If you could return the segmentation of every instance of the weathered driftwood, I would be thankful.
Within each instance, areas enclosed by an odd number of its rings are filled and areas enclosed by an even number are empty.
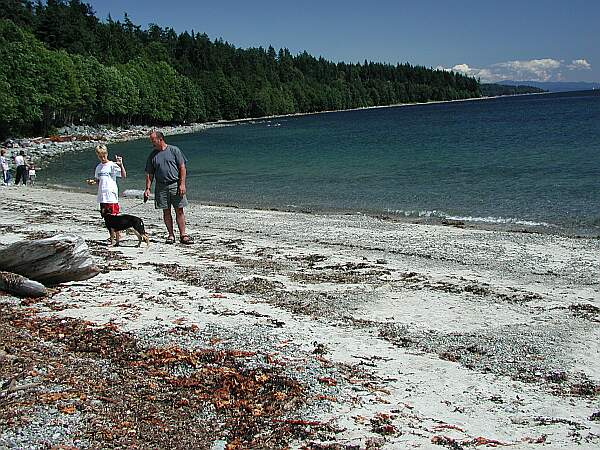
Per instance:
[[[92,259],[85,241],[80,237],[72,235],[57,235],[50,238],[28,241],[17,242],[0,250],[0,270],[16,273],[40,282],[46,285],[51,285],[69,281],[78,281],[88,279],[98,274],[99,270]]]
[[[47,295],[47,289],[43,284],[13,273],[0,271],[0,290],[22,297],[41,297]]]
[[[2,386],[2,389],[0,389],[0,399],[7,397],[11,394],[16,392],[23,391],[31,389],[38,387],[42,385],[42,383],[38,382],[31,383],[17,386],[14,378],[7,383],[6,382],[6,387]]]

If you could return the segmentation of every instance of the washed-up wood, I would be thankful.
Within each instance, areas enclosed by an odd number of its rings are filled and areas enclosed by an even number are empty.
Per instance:
[[[45,239],[17,242],[0,250],[0,270],[19,274],[47,285],[51,285],[69,281],[79,281],[88,279],[97,275],[99,271],[92,258],[86,243],[82,238],[74,235],[58,235]]]
[[[43,284],[29,279],[20,275],[8,272],[4,272],[0,271],[0,290],[22,297],[41,297],[47,295],[47,289]]]

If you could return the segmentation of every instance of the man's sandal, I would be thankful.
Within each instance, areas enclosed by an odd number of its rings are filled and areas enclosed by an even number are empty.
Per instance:
[[[194,243],[193,239],[188,235],[182,235],[180,238],[180,243],[185,245],[189,245]]]
[[[165,240],[165,244],[174,244],[175,240],[174,236],[170,236]]]

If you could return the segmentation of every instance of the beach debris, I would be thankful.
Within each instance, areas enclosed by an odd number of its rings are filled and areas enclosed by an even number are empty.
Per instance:
[[[600,322],[600,308],[590,304],[572,304],[567,308],[577,317],[583,318],[595,322]]]
[[[526,437],[521,440],[524,442],[535,444],[542,444],[546,442],[547,436],[548,435],[543,434],[542,435],[536,438]]]
[[[319,343],[315,341],[313,344],[314,348],[312,352],[314,354],[320,355],[324,355],[328,353],[329,351],[326,345],[322,343]]]
[[[12,394],[27,391],[38,387],[42,384],[38,382],[33,383],[29,383],[17,385],[16,380],[17,377],[13,377],[3,383],[0,387],[0,400],[6,399],[8,397]]]
[[[442,424],[434,426],[434,430],[436,431],[445,430],[443,429],[456,430],[464,433],[464,429],[461,428],[455,425],[447,424]]]
[[[465,222],[460,220],[450,219],[445,218],[441,220],[441,224],[444,225],[449,226],[453,226],[459,228],[464,228],[465,226]]]
[[[15,273],[47,285],[52,285],[70,281],[80,281],[94,277],[100,272],[91,256],[87,245],[81,237],[73,235],[64,235],[60,234],[49,238],[36,240],[16,242],[0,250],[0,270],[11,272]]]
[[[321,262],[327,259],[327,257],[323,255],[319,254],[308,254],[310,255],[288,256],[287,258],[294,261],[302,261],[307,263],[308,267],[312,268],[315,264],[316,263]]]
[[[306,401],[304,387],[297,381],[286,376],[281,369],[255,364],[262,356],[245,350],[188,349],[172,345],[167,347],[144,347],[130,334],[119,331],[112,326],[102,326],[81,320],[55,317],[43,317],[9,304],[0,304],[0,343],[11,335],[11,343],[23,354],[21,363],[15,360],[0,365],[0,392],[11,390],[11,396],[30,391],[30,396],[5,403],[0,397],[0,420],[18,420],[30,406],[47,405],[54,416],[77,417],[77,428],[70,430],[76,439],[84,439],[93,448],[206,448],[212,444],[226,449],[257,448],[283,448],[300,438],[305,439],[322,432],[336,432],[331,424],[302,416],[299,409]],[[21,371],[25,367],[22,384],[13,374]],[[7,347],[1,354],[6,362],[11,355]]]
[[[399,434],[399,432],[392,422],[396,417],[396,416],[389,414],[381,413],[377,413],[374,417],[370,419],[371,429],[373,432],[384,435],[395,435]]]
[[[513,445],[510,443],[505,443],[497,440],[485,438],[486,437],[477,437],[468,442],[468,443],[472,445],[475,446],[479,446],[483,445],[492,447],[501,446],[506,446]],[[463,441],[463,444],[466,445],[467,443]]]
[[[329,386],[335,386],[337,385],[337,381],[335,379],[328,377],[321,377],[317,379],[319,380],[318,381]]]
[[[461,450],[464,448],[457,440],[447,436],[436,435],[431,438],[431,442],[436,445],[443,446],[453,450]]]
[[[595,397],[600,395],[600,385],[588,378],[584,378],[581,382],[573,383],[570,387],[570,394],[574,396],[585,397]]]
[[[0,289],[8,293],[16,295],[20,297],[34,297],[34,298],[46,296],[48,292],[45,286],[38,282],[29,279],[20,275],[9,272],[0,271]]]
[[[496,440],[483,437],[477,437],[470,439],[460,440],[445,436],[435,435],[431,440],[432,444],[443,446],[455,450],[461,450],[467,447],[476,447],[486,445],[484,446],[491,447],[510,446],[514,443],[507,443]]]

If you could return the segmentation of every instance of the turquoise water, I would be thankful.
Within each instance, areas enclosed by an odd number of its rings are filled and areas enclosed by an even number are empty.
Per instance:
[[[189,158],[188,194],[191,199],[205,203],[309,211],[342,211],[427,219],[454,218],[481,224],[511,224],[515,226],[541,226],[559,231],[600,235],[600,91],[523,96],[473,101],[352,111],[283,118],[212,129],[204,132],[169,137],[168,142],[179,146]],[[81,180],[92,176],[96,161],[94,152],[59,157],[38,177],[51,184],[60,184],[85,189]],[[143,189],[143,170],[146,156],[151,150],[150,142],[143,140],[111,145],[109,151],[123,156],[130,177],[121,184],[121,189]]]

